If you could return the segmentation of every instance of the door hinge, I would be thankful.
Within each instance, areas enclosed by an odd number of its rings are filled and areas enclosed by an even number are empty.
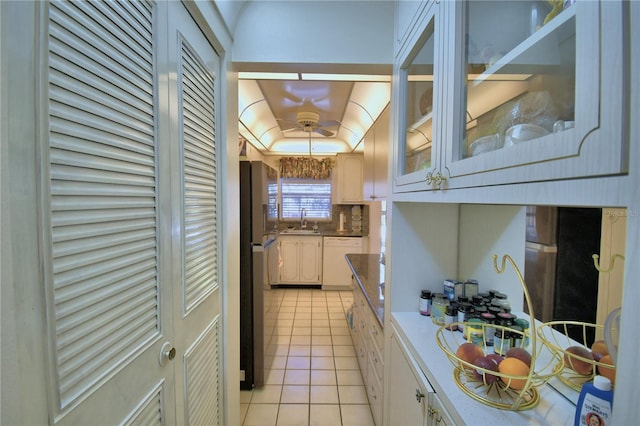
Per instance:
[[[240,381],[245,381],[245,370],[240,370]]]

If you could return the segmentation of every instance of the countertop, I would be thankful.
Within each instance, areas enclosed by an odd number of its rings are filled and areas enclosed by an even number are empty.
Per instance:
[[[351,269],[356,280],[363,292],[381,327],[384,328],[384,294],[381,285],[384,280],[384,268],[386,267],[379,262],[380,254],[346,254],[347,263]]]
[[[455,382],[453,373],[454,367],[437,343],[436,333],[440,327],[434,325],[430,317],[421,315],[417,312],[392,312],[390,319],[391,325],[401,336],[403,341],[408,343],[408,348],[433,387],[436,393],[450,413],[455,414],[455,423],[475,425],[569,425],[573,423],[576,406],[547,384],[537,388],[540,396],[540,402],[536,407],[521,411],[512,411],[493,408],[473,399],[462,391]]]
[[[347,231],[327,230],[321,230],[316,233],[287,233],[286,230],[278,231],[278,236],[311,236],[334,237],[362,237],[367,236],[360,232]]]

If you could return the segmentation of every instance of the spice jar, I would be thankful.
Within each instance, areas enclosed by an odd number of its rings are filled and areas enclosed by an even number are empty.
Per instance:
[[[471,301],[474,306],[482,306],[484,303],[484,301],[482,297],[477,295],[475,295],[471,297]]]
[[[475,295],[478,295],[478,281],[474,279],[469,279],[464,282],[464,291],[463,295],[467,297],[471,297]]]
[[[496,316],[500,313],[503,312],[501,308],[494,306],[489,306],[488,308],[488,312],[489,312]]]
[[[450,305],[446,307],[444,323],[446,327],[447,325],[447,329],[452,330],[457,330],[457,325],[453,323],[455,323],[457,319],[457,307],[454,305]]]
[[[431,291],[427,290],[422,290],[419,302],[419,311],[421,315],[428,316],[431,314],[431,306],[432,298]]]
[[[529,347],[530,342],[529,338],[530,328],[530,324],[528,320],[520,318],[516,318],[514,322],[514,325],[521,327],[523,331],[524,335],[524,342],[522,347],[527,348]]]
[[[523,339],[523,332],[522,327],[513,324],[512,329],[514,330],[511,334],[511,341],[510,343],[512,348],[518,348],[522,347]]]
[[[507,327],[511,327],[515,322],[516,316],[510,313],[504,312],[502,312],[497,315],[497,318],[503,321],[504,321],[504,325]]]
[[[444,294],[440,293],[436,293],[432,299],[431,316],[433,323],[439,325],[444,325],[445,313],[446,308],[449,304],[449,300]]]
[[[507,328],[501,327],[500,328],[496,327],[494,334],[494,341],[493,343],[494,353],[505,356],[511,346],[511,332]],[[497,325],[502,325],[498,323]]]
[[[502,293],[496,293],[494,298],[491,300],[491,304],[495,306],[497,306],[504,310],[505,312],[509,312],[511,311],[511,307],[510,303],[506,294]]]
[[[469,314],[473,312],[473,309],[471,304],[467,302],[463,302],[458,304],[458,316],[457,320],[458,324],[457,330],[464,333],[464,321],[466,321]]]
[[[479,346],[483,345],[484,338],[484,334],[482,324],[482,320],[477,317],[469,319],[465,328],[467,336],[467,340]]]
[[[484,336],[485,342],[487,346],[493,346],[494,342],[495,327],[494,327],[496,316],[488,312],[481,313],[481,318],[484,323]]]

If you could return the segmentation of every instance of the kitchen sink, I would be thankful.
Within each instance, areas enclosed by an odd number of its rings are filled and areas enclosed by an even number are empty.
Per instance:
[[[280,231],[280,234],[299,234],[319,234],[319,231],[310,230],[304,229],[288,229]]]

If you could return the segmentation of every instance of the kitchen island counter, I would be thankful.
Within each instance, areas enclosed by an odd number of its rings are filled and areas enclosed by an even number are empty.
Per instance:
[[[381,327],[384,327],[384,265],[380,263],[380,254],[345,254],[348,264],[352,271],[356,281],[362,290]]]

